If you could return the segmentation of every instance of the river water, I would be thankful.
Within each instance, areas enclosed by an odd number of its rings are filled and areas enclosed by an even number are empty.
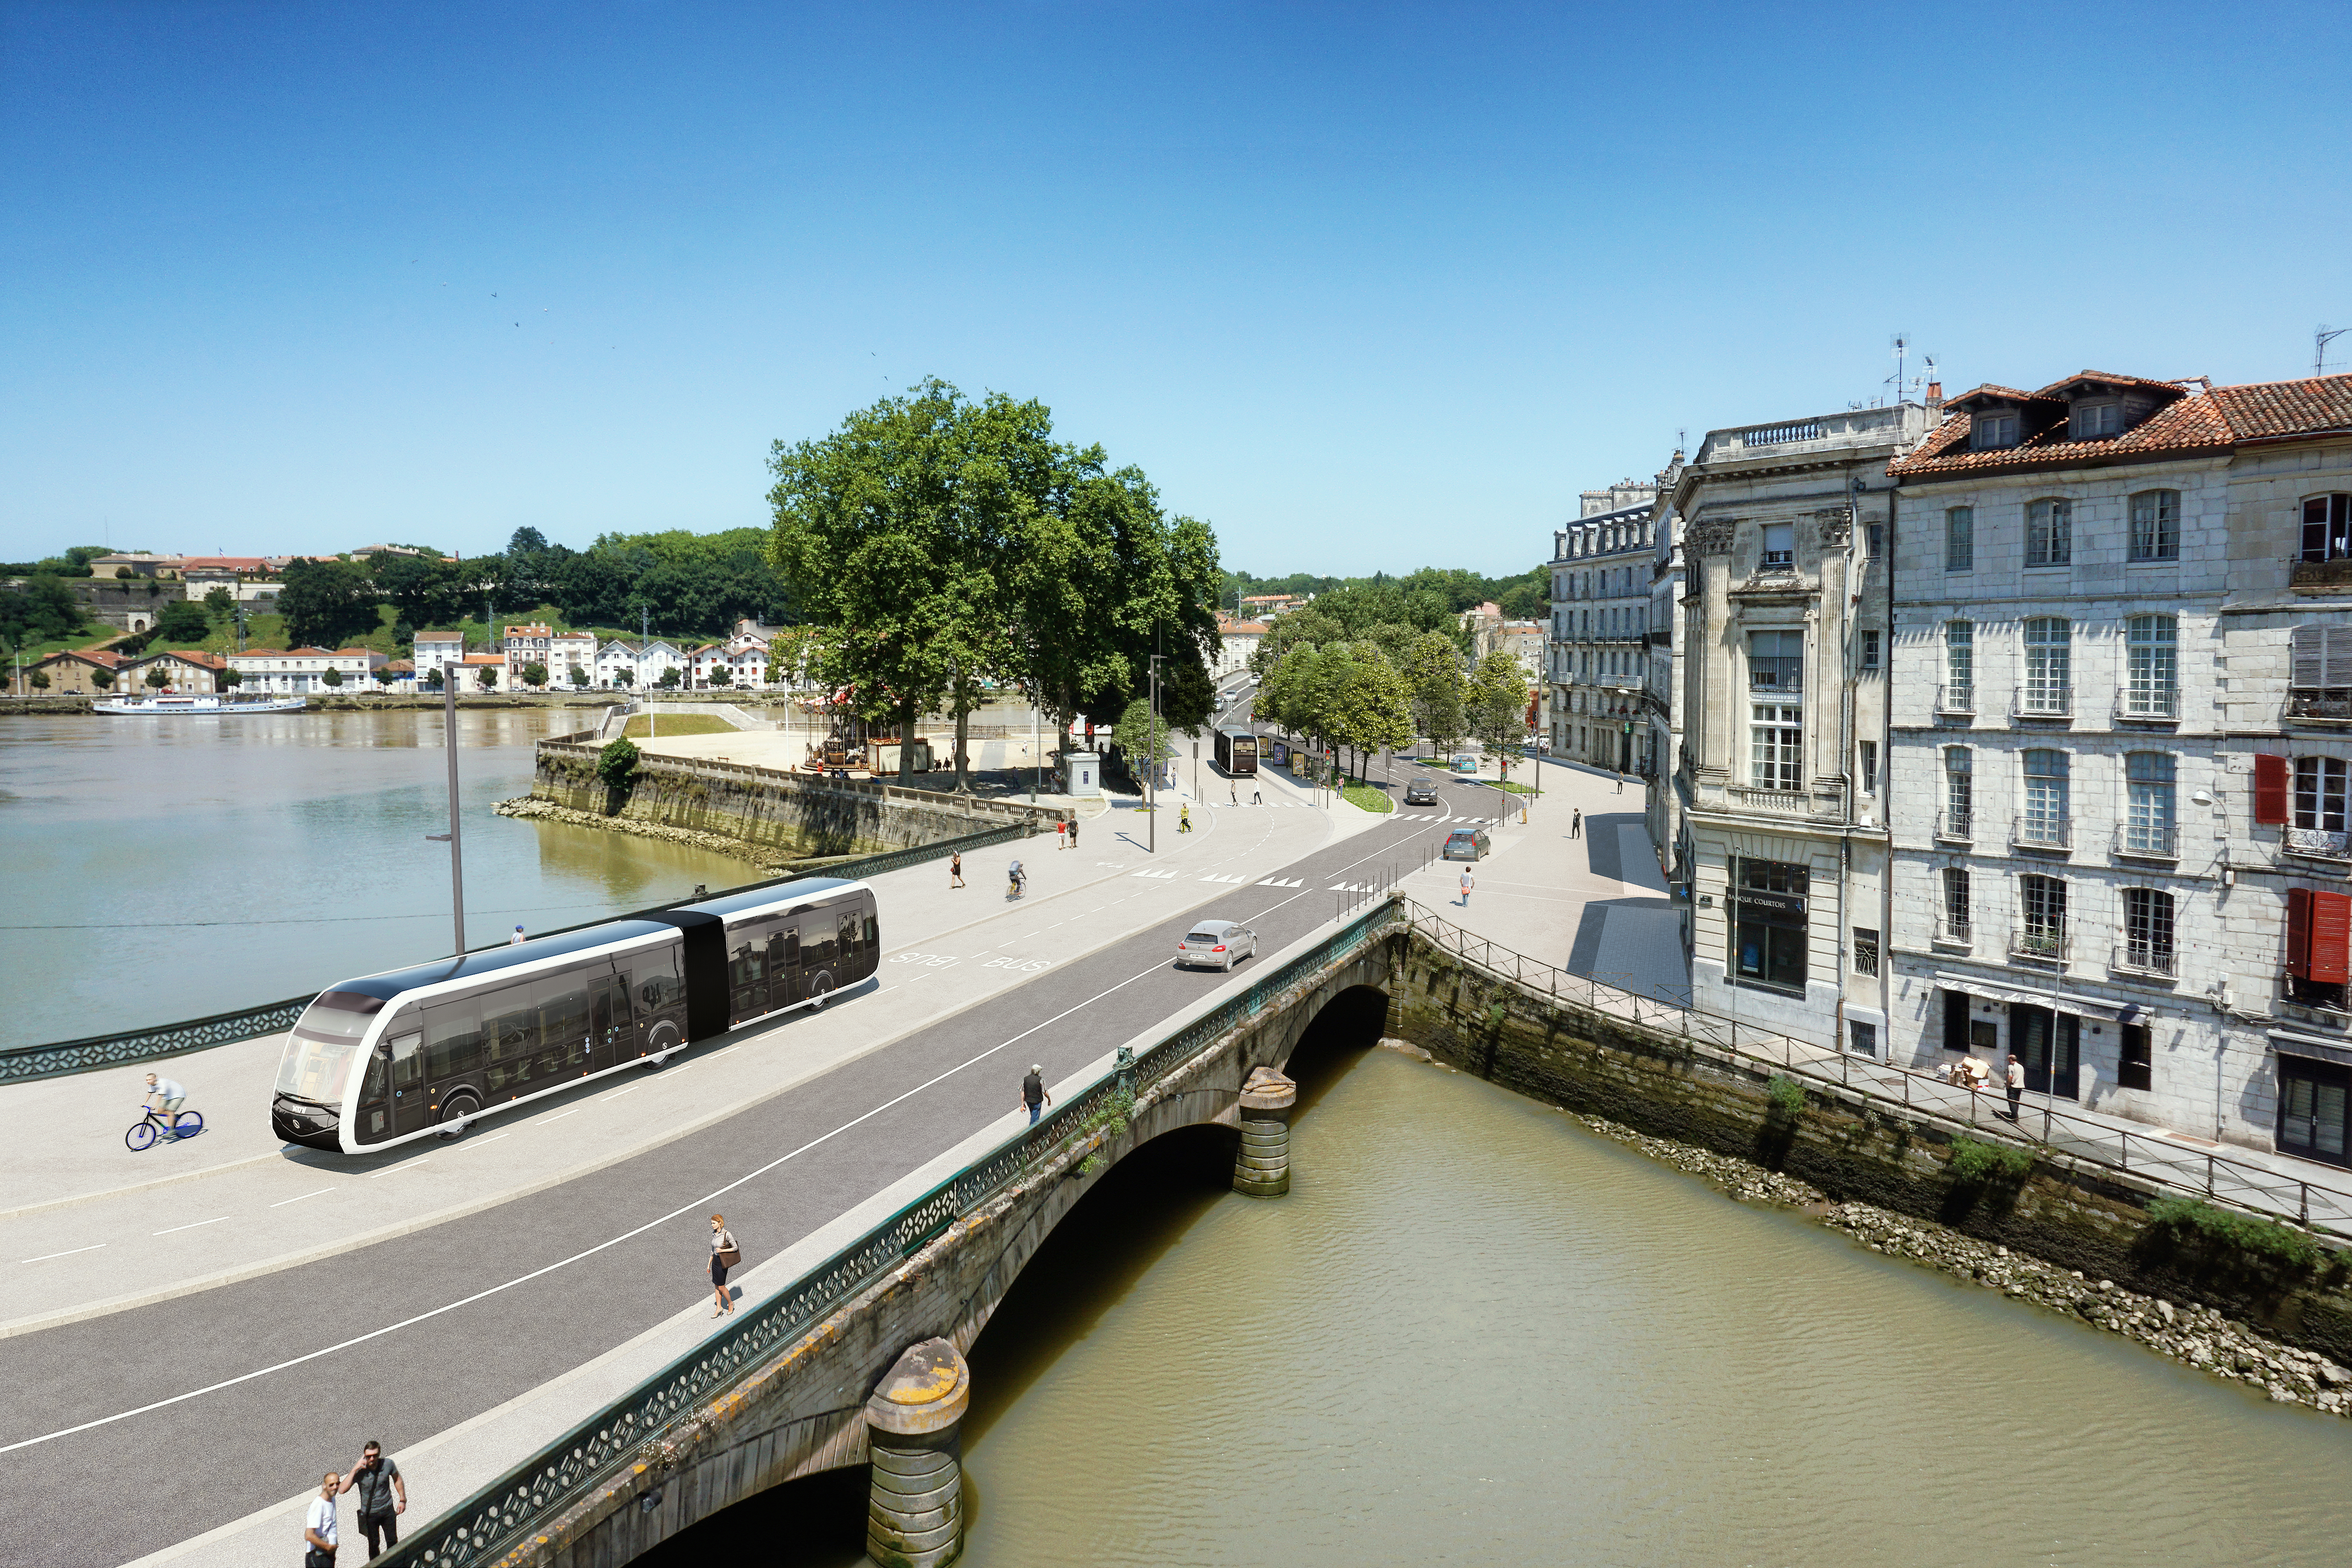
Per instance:
[[[446,954],[452,945],[447,847],[425,838],[448,827],[442,714],[404,710],[196,718],[10,717],[0,728],[0,1046],[34,1043],[138,1027],[271,1002],[347,977]],[[591,829],[498,817],[492,805],[530,790],[534,740],[581,724],[577,710],[464,710],[458,717],[468,942],[481,946],[519,923],[541,931],[756,876],[747,864],[690,848]]]
[[[1354,1051],[1307,1071],[1289,1196],[1264,1202],[1225,1193],[1231,1154],[1210,1131],[1162,1140],[1121,1164],[1061,1226],[973,1347],[974,1408],[966,1424],[968,1565],[1037,1565],[1475,1563],[1808,1565],[2340,1563],[2352,1521],[2352,1424],[2271,1404],[2083,1326],[1866,1250],[1794,1215],[1747,1206],[1493,1086],[1383,1051]],[[862,1560],[864,1470],[796,1482],[727,1512],[644,1561],[652,1568],[751,1561],[847,1568]]]

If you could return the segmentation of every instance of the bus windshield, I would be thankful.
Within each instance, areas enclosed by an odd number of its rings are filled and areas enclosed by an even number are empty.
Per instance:
[[[384,1005],[382,999],[352,992],[330,991],[317,997],[299,1017],[282,1059],[277,1083],[277,1092],[327,1105],[340,1104],[358,1045],[375,1014]]]

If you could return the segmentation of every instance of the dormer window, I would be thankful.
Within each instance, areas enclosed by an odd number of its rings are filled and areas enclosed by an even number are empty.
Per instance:
[[[2074,405],[2070,415],[2069,426],[2070,438],[2075,440],[2101,438],[2116,435],[2121,427],[2121,405],[2112,399],[2094,402],[2081,402]]]
[[[1971,445],[1976,449],[1999,449],[2016,446],[2018,438],[2018,416],[2012,414],[1980,414],[1974,416],[1971,423]]]
[[[1761,565],[1764,570],[1786,570],[1794,566],[1794,523],[1783,522],[1766,524],[1763,529]]]

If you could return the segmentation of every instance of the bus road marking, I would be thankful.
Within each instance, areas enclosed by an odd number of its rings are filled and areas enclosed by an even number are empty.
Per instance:
[[[284,1206],[335,1189],[341,1184],[335,1184],[271,1204],[269,1207]]]
[[[374,1173],[371,1173],[368,1179],[376,1179],[414,1168],[428,1162],[433,1156],[426,1156],[411,1162],[404,1165],[393,1167]]]
[[[102,1249],[106,1244],[95,1244],[95,1245],[20,1260],[21,1264],[31,1264],[64,1257],[77,1255],[91,1250]]]
[[[150,1234],[158,1237],[223,1222],[230,1216],[217,1216],[215,1218],[170,1228]]]

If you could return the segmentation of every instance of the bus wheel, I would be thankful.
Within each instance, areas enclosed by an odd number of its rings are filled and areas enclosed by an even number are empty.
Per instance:
[[[829,973],[820,972],[811,984],[811,996],[814,1006],[819,1009],[823,1008],[833,987],[833,983]]]
[[[465,1121],[479,1112],[479,1103],[470,1092],[461,1091],[451,1096],[441,1107],[438,1119],[443,1128],[440,1136],[446,1140],[460,1135]]]

